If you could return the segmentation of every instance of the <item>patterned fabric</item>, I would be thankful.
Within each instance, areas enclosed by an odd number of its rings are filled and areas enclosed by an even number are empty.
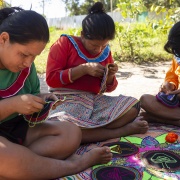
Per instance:
[[[16,78],[12,84],[8,87],[4,89],[0,89],[0,97],[2,98],[6,98],[11,97],[17,94],[23,87],[26,80],[29,75],[30,71],[31,68],[29,67],[30,68],[26,68],[19,73],[18,74]]]
[[[50,112],[52,108],[56,103],[60,101],[61,100],[56,100],[58,101],[47,101],[44,106],[42,110],[38,112],[32,113],[34,114],[27,115],[23,115],[24,119],[29,123],[29,127],[33,127],[37,124],[43,123],[47,119]]]
[[[141,175],[135,168],[119,166],[106,166],[102,167],[99,167],[93,170],[92,173],[92,180],[139,180],[141,179]]]
[[[106,146],[110,147],[111,151],[113,155],[113,157],[125,157],[133,155],[138,153],[139,152],[139,148],[133,144],[128,142],[114,142],[112,143],[108,143],[103,145]]]
[[[78,46],[78,45],[74,39],[72,38],[74,37],[67,35],[63,34],[60,36],[64,36],[69,37],[67,38],[71,41],[75,48],[81,58],[88,62],[101,62],[108,58],[108,57],[110,53],[110,48],[108,44],[103,50],[97,57],[93,58],[89,58],[84,54],[83,53]]]
[[[180,170],[180,156],[175,153],[171,151],[163,150],[150,150],[152,151],[145,152],[142,156],[142,160],[146,167],[152,169],[165,172],[174,172],[178,170]]]
[[[179,107],[179,100],[177,96],[178,95],[171,94],[167,95],[163,92],[159,92],[156,96],[157,100],[158,100],[163,104],[168,107],[173,108],[177,107],[178,105]]]
[[[114,156],[111,162],[107,164],[99,165],[89,168],[84,171],[77,174],[57,179],[58,180],[91,180],[97,177],[97,172],[101,169],[109,167],[112,167],[113,169],[117,169],[117,171],[113,171],[111,174],[108,168],[105,174],[112,175],[123,175],[125,176],[129,173],[121,174],[122,171],[118,171],[119,167],[132,171],[133,168],[136,175],[136,180],[138,173],[140,176],[138,180],[180,180],[180,170],[179,165],[176,161],[180,158],[180,136],[179,127],[174,126],[155,123],[155,124],[150,123],[148,132],[145,134],[137,134],[125,137],[120,138],[112,139],[102,142],[98,142],[90,144],[85,144],[79,147],[76,153],[77,154],[81,155],[85,153],[98,146],[102,146],[105,144],[115,142],[126,142],[131,143],[139,147],[139,153],[131,155],[126,157],[122,157]],[[169,171],[161,171],[160,168],[156,169],[152,168],[145,164],[143,159],[145,154],[149,152],[170,152],[165,155],[156,157],[156,161],[161,165],[159,166],[167,167]],[[178,140],[174,143],[168,143],[164,140],[168,132],[173,132],[179,135]],[[112,179],[116,179],[117,176],[112,176],[107,180]],[[117,179],[123,178],[123,176],[119,176]],[[173,166],[173,168],[171,169],[168,168]],[[128,178],[124,179],[128,180]]]
[[[117,119],[117,118],[122,116],[134,106],[138,101],[138,100],[132,97],[120,95],[119,96],[115,96],[97,95],[90,93],[85,93],[77,94],[76,94],[75,90],[73,93],[71,90],[71,94],[66,94],[66,92],[64,92],[64,96],[62,91],[60,92],[53,92],[59,97],[57,98],[63,99],[65,96],[68,101],[60,105],[54,110],[53,109],[50,113],[50,119],[52,119],[58,116],[59,120],[67,120],[72,122],[83,128],[91,128],[100,127],[108,124]]]
[[[105,93],[107,88],[106,83],[108,75],[109,68],[109,64],[107,64],[105,69],[103,78],[101,82],[101,86],[99,94],[101,94]]]

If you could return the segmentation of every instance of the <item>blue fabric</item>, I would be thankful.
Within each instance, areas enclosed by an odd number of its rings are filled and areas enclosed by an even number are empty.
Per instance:
[[[176,62],[177,60],[178,65],[180,65],[180,58],[175,56]]]
[[[158,100],[162,103],[168,107],[173,107],[171,108],[179,106],[179,100],[177,96],[178,95],[170,94],[168,95],[163,92],[159,92],[156,96],[157,100]]]
[[[107,45],[98,57],[94,58],[89,58],[82,53],[78,45],[72,37],[68,35],[64,34],[60,35],[63,36],[69,37],[67,38],[71,41],[75,48],[78,53],[78,55],[86,61],[89,62],[101,62],[105,60],[109,55],[110,51],[110,47],[111,46]]]

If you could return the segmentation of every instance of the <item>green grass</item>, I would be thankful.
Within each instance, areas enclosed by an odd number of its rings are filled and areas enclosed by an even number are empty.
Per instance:
[[[38,56],[36,57],[35,61],[35,65],[38,73],[41,74],[45,73],[46,69],[47,58],[48,56],[49,50],[51,46],[60,36],[63,32],[64,31],[53,28],[50,28],[50,40],[47,44],[45,48],[42,53]]]

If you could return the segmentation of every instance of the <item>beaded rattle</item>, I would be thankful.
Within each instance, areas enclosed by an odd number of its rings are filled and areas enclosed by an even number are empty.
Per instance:
[[[66,100],[66,97],[63,98],[65,99],[60,99],[56,101],[46,101],[45,105],[44,103],[44,107],[41,111],[33,113],[34,114],[27,115],[23,115],[24,119],[29,123],[29,127],[33,127],[37,124],[43,123],[43,122],[47,120],[49,113],[53,106],[57,103],[61,101],[62,102]]]

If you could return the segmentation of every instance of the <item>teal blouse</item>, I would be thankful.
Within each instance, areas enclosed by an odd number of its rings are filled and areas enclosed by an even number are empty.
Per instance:
[[[15,73],[10,71],[6,69],[0,69],[0,100],[7,98],[10,98],[17,95],[24,94],[31,94],[36,95],[40,93],[40,84],[39,79],[37,75],[36,69],[34,63],[31,64],[29,75],[28,73],[26,80],[23,76],[22,74],[20,79],[20,72]],[[5,91],[9,89],[13,86],[18,87],[16,93],[14,94],[13,92],[9,92],[7,93],[11,95],[8,97],[2,97],[1,94],[1,90]],[[1,123],[17,116],[18,114],[19,113],[14,113],[16,114],[13,114],[2,121],[0,123]],[[22,84],[21,87],[22,88],[19,88],[18,83]],[[5,107],[4,109],[6,109]]]

